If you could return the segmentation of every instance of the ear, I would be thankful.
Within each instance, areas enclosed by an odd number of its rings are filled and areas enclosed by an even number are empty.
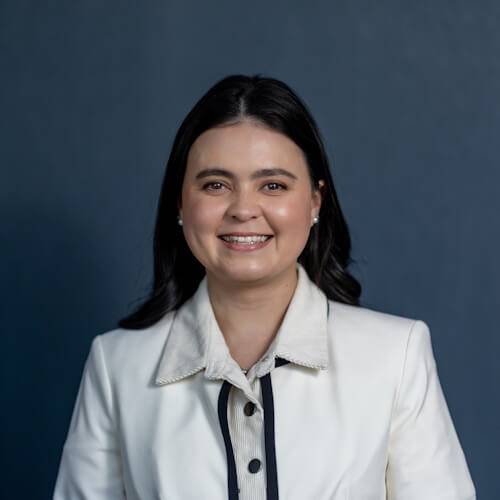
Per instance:
[[[311,216],[313,217],[319,214],[321,206],[323,194],[325,183],[323,179],[322,179],[318,181],[319,188],[313,190],[312,197],[312,205],[311,210],[312,208]]]

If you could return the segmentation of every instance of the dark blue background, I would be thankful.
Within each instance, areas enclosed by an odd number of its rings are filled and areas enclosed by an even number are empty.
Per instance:
[[[82,370],[92,337],[111,329],[146,291],[151,278],[153,223],[164,167],[176,129],[196,100],[218,79],[230,73],[262,73],[284,79],[305,99],[321,128],[332,163],[332,172],[353,237],[354,274],[362,281],[364,306],[427,321],[430,327],[440,378],[480,499],[500,499],[498,467],[500,440],[499,351],[499,254],[500,8],[499,1],[332,1],[328,2],[60,1],[47,2],[14,0],[0,2],[1,94],[0,128],[1,264],[1,465],[0,497],[12,499],[50,498]]]

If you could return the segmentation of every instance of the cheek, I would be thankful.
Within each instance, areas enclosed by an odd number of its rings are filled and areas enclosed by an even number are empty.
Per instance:
[[[208,202],[202,198],[192,197],[186,205],[187,211],[184,212],[184,217],[186,220],[186,225],[191,227],[197,231],[204,232],[210,232],[220,219],[223,210],[220,204]]]
[[[301,199],[297,199],[293,200],[291,199],[285,203],[276,205],[272,210],[273,218],[276,224],[278,231],[282,230],[282,231],[302,233],[309,227],[309,217],[310,217],[308,205]]]
[[[224,210],[220,203],[210,203],[205,199],[194,197],[189,197],[189,202],[185,203],[184,214],[185,223],[183,228],[186,241],[192,252],[196,255],[198,255],[214,245],[213,237],[220,226],[220,222],[223,215]]]

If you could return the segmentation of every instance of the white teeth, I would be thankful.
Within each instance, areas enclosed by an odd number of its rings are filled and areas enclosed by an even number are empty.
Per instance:
[[[265,241],[270,238],[270,236],[266,236],[262,235],[264,236],[244,236],[246,237],[240,236],[221,236],[222,239],[229,242],[236,242],[248,244],[252,244],[257,242],[261,242]]]

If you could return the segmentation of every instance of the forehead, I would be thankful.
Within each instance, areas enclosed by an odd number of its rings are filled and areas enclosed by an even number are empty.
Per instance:
[[[234,171],[238,170],[251,170],[264,167],[286,167],[298,174],[306,172],[306,163],[302,150],[290,139],[285,135],[262,125],[249,122],[242,122],[237,124],[211,128],[200,135],[192,145],[188,155],[187,168],[194,173],[201,168],[209,166],[220,166]]]

